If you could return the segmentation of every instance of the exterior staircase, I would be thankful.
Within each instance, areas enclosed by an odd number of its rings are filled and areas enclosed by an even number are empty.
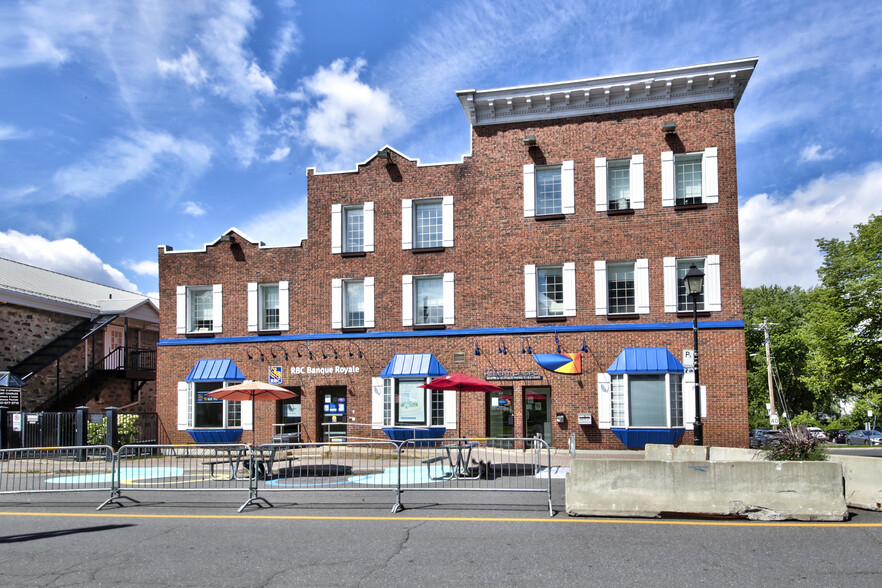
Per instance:
[[[26,381],[32,375],[47,367],[79,344],[87,337],[115,319],[118,315],[108,315],[85,320],[80,323],[21,361],[9,369],[11,373]]]

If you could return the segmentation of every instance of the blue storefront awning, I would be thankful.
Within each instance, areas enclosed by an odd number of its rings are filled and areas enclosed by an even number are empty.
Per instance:
[[[642,374],[681,373],[685,371],[683,365],[665,347],[651,347],[647,348],[625,348],[608,368],[606,373],[613,374]]]
[[[403,354],[396,354],[379,375],[384,378],[421,377],[437,377],[447,375],[447,371],[443,367],[437,358],[432,353],[405,353]]]
[[[196,363],[186,379],[187,382],[220,381],[245,381],[245,376],[231,359],[201,359]]]

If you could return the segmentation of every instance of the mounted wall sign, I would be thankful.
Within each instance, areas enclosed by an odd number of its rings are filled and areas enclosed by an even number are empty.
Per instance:
[[[539,366],[545,369],[556,373],[573,375],[577,374],[581,374],[581,354],[577,353],[556,353],[554,354],[534,354],[532,357]]]

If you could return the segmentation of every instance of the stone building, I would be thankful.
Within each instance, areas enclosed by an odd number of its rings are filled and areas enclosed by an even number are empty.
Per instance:
[[[523,437],[539,434],[557,447],[602,448],[640,447],[647,442],[690,443],[695,412],[692,302],[696,302],[702,363],[699,369],[706,444],[744,447],[747,442],[747,396],[741,297],[734,111],[757,62],[747,59],[565,82],[456,92],[471,128],[471,153],[455,163],[425,164],[387,146],[348,172],[307,171],[309,238],[296,246],[268,247],[233,228],[195,252],[159,248],[161,306],[157,408],[171,441],[184,442],[202,429],[257,430],[258,441],[270,441],[273,424],[295,424],[303,440],[382,438],[400,428],[435,429],[449,436]],[[294,401],[252,404],[214,401],[204,392],[245,378],[278,383],[300,393]],[[458,372],[492,380],[504,390],[489,394],[424,391],[416,386],[437,375]],[[693,264],[705,277],[698,298],[687,297],[683,277]]]

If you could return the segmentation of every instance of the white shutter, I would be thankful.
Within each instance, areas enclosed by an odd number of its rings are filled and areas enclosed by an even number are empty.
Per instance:
[[[455,303],[454,280],[454,273],[445,273],[443,276],[443,321],[445,325],[451,325],[455,324]]]
[[[212,309],[213,325],[213,332],[218,333],[222,332],[222,314],[223,310],[222,301],[222,284],[215,284],[213,287],[213,305]]]
[[[703,203],[718,203],[719,198],[718,165],[718,156],[716,147],[709,147],[704,150],[702,161],[703,197]]]
[[[176,311],[176,332],[179,334],[185,334],[187,331],[187,291],[186,286],[177,286],[176,291],[176,300],[177,304]]]
[[[685,429],[694,431],[695,408],[694,373],[687,367],[687,371],[683,375],[681,387],[683,404],[683,421]]]
[[[375,282],[374,277],[366,277],[363,282],[364,286],[364,324],[365,328],[371,328],[375,327]]]
[[[449,430],[457,430],[457,405],[458,399],[456,390],[445,390],[443,395],[444,407],[444,426]]]
[[[363,230],[364,234],[363,239],[364,252],[373,252],[375,248],[374,230],[375,220],[374,202],[366,202],[363,206]]]
[[[595,315],[606,315],[608,311],[607,280],[607,274],[606,261],[600,260],[596,260],[594,264],[595,268]]]
[[[564,307],[563,312],[564,316],[576,316],[576,288],[575,263],[572,262],[563,264],[563,290],[564,298],[563,303]]]
[[[561,205],[563,214],[574,214],[575,210],[575,188],[574,161],[563,161],[561,169]]]
[[[442,247],[454,247],[454,209],[453,196],[444,196],[442,200]]]
[[[707,390],[705,385],[699,385],[700,395],[701,411],[701,415],[702,419],[707,419]]]
[[[343,279],[332,279],[332,290],[331,294],[332,298],[331,302],[332,322],[332,329],[339,329],[343,327],[343,323],[342,319],[343,313]]]
[[[524,265],[524,272],[525,296],[525,314],[526,318],[535,318],[537,315],[537,294],[536,265]]]
[[[638,314],[647,314],[650,312],[649,291],[649,268],[648,259],[637,259],[635,263],[635,309]]]
[[[331,214],[331,240],[332,254],[337,254],[342,252],[342,230],[343,220],[342,205],[338,204],[333,204]]]
[[[597,421],[599,429],[610,429],[612,412],[611,401],[611,376],[607,373],[597,373],[598,391],[598,410]]]
[[[247,331],[258,331],[259,296],[258,290],[258,284],[255,282],[251,282],[247,284]]]
[[[191,417],[191,407],[190,388],[188,383],[184,381],[179,381],[177,385],[177,430],[185,430],[191,427],[192,420]]]
[[[289,330],[290,326],[289,309],[289,281],[282,281],[278,283],[279,291],[279,330],[284,331]]]
[[[254,402],[250,400],[245,401],[241,401],[241,419],[242,429],[248,431],[253,430],[254,414],[253,416],[254,408]]]
[[[535,164],[525,164],[523,170],[524,207],[524,217],[535,217]]]
[[[644,156],[641,154],[636,154],[631,157],[629,174],[630,184],[630,207],[633,209],[643,209],[645,205],[644,184]]]
[[[413,275],[402,275],[402,312],[403,326],[413,326]]]
[[[372,388],[371,401],[372,429],[381,429],[384,425],[384,379],[379,377],[371,377],[371,390]]]
[[[407,250],[413,248],[413,206],[412,199],[402,199],[402,249]]]
[[[677,312],[677,266],[675,257],[665,257],[663,261],[664,296],[665,313]]]
[[[607,158],[595,158],[595,207],[596,211],[601,212],[607,211],[608,207],[607,166]]]
[[[662,206],[675,206],[675,178],[674,155],[670,150],[666,152],[662,152],[661,159]]]
[[[705,305],[707,311],[717,312],[722,310],[721,306],[720,261],[719,255],[709,255],[706,257],[705,270]]]

